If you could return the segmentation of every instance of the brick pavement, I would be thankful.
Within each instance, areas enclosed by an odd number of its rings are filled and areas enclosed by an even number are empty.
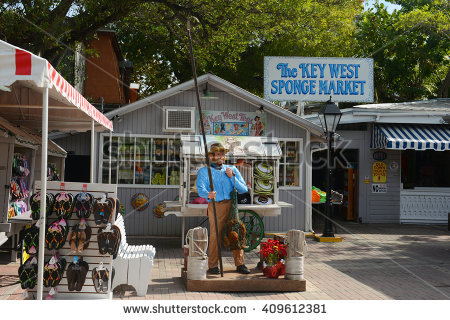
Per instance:
[[[231,293],[209,292],[186,292],[180,277],[180,270],[183,260],[183,251],[179,246],[179,238],[165,238],[133,239],[134,244],[145,243],[153,244],[157,251],[146,297],[137,297],[131,287],[123,286],[115,290],[114,299],[183,300],[231,300],[235,299],[278,300],[327,300],[331,299],[358,300],[412,299],[425,300],[446,300],[450,298],[450,234],[445,226],[425,226],[380,224],[362,225],[348,222],[340,224],[336,233],[344,238],[342,243],[320,243],[308,238],[308,251],[306,255],[304,272],[308,290],[304,292],[276,293]],[[0,299],[22,299],[22,291],[17,281],[17,263],[9,263],[5,261],[6,253],[0,253]],[[253,269],[259,260],[256,251],[246,254],[246,264]],[[224,264],[231,267],[234,260],[229,252],[224,252]]]

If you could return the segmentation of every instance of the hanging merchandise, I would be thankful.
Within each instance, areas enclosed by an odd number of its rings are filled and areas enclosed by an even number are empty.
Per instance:
[[[142,193],[138,193],[134,195],[131,200],[132,207],[138,211],[142,211],[148,208],[149,204],[150,204],[149,201],[148,197],[144,194]]]
[[[109,273],[108,269],[103,266],[102,262],[100,265],[92,270],[92,278],[94,286],[95,291],[98,293],[107,293],[108,291]]]
[[[50,181],[60,181],[60,179],[57,167],[56,168],[56,164],[52,163],[49,163],[48,165],[47,180]]]
[[[166,204],[161,203],[159,204],[153,208],[153,215],[157,218],[164,218],[164,214],[167,209],[165,205]]]
[[[312,192],[313,202],[317,202],[324,203],[326,202],[326,192],[323,191],[318,188],[317,188],[313,186],[312,188]],[[317,200],[319,195],[320,198],[318,202]],[[317,201],[314,201],[315,200]]]
[[[72,259],[74,260],[68,266],[66,272],[68,288],[69,291],[81,291],[83,286],[85,282],[86,276],[89,270],[89,266],[87,262],[83,261],[83,259],[76,256]]]
[[[67,237],[67,241],[69,241],[71,253],[81,253],[88,248],[92,232],[90,227],[87,224],[84,218],[82,218],[81,222],[73,226],[70,231]]]
[[[15,211],[13,206],[9,206],[8,211],[8,220],[14,217],[15,217]]]
[[[114,225],[112,227],[110,223],[105,227],[99,229],[97,234],[97,238],[98,246],[100,254],[105,255],[103,254],[108,254],[112,255],[114,260],[116,258],[119,248],[121,240],[121,233],[118,227]]]
[[[239,213],[237,199],[237,192],[235,187],[231,194],[232,202],[226,224],[225,225],[223,233],[223,245],[231,250],[244,249],[246,242],[246,229],[244,224],[239,218]]]
[[[24,201],[20,200],[12,203],[11,205],[14,209],[14,215],[17,216],[22,214],[28,211],[27,206],[27,205]]]
[[[66,260],[63,258],[59,259],[58,255],[54,255],[44,266],[43,281],[43,285],[46,287],[56,287],[60,282],[62,280],[66,265]]]
[[[39,227],[37,227],[35,223],[30,227],[26,226],[20,231],[19,236],[19,245],[21,245],[23,250],[24,251],[28,254],[33,255],[31,254],[36,254],[39,248]]]
[[[79,219],[83,218],[88,219],[91,214],[93,206],[93,197],[90,193],[84,192],[80,193],[75,196],[74,204],[74,208],[73,210],[76,214]]]
[[[18,270],[19,281],[22,289],[33,289],[35,286],[37,282],[37,276],[38,272],[37,259],[34,257],[27,260],[21,265],[20,266]]]
[[[28,176],[30,172],[29,167],[28,161],[25,155],[19,153],[15,153],[13,159],[13,175],[19,177],[24,177]]]
[[[63,191],[55,195],[54,210],[56,214],[56,215],[59,219],[63,219],[67,220],[71,217],[73,209],[73,199],[74,201],[72,194]]]
[[[105,225],[110,221],[112,217],[112,214],[115,210],[115,200],[112,198],[107,198],[104,195],[101,199],[97,199],[95,200],[93,209],[94,219],[97,226],[104,225]]]
[[[41,193],[42,192],[38,191],[31,196],[29,200],[31,212],[32,219],[37,221],[40,217],[40,207]],[[53,194],[49,193],[46,196],[46,217],[50,216],[53,210],[54,206],[54,202],[55,198]]]
[[[45,238],[46,244],[46,248],[49,250],[56,250],[61,249],[64,245],[65,244],[68,233],[68,227],[64,219],[62,219],[54,222],[48,227]]]

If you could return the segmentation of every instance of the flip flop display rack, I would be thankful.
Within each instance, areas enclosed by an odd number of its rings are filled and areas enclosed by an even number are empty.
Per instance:
[[[112,293],[111,283],[114,275],[113,263],[113,255],[117,250],[101,243],[103,238],[107,238],[106,244],[111,245],[120,242],[120,236],[114,223],[116,216],[115,208],[117,193],[117,185],[50,182],[50,180],[47,184],[47,205],[53,201],[53,209],[51,213],[46,212],[47,232],[44,257],[44,279],[43,298],[52,299],[112,299]],[[26,234],[23,250],[23,266],[20,270],[22,288],[26,289],[30,298],[36,297],[37,289],[37,263],[39,243],[39,227],[36,227],[36,219],[41,212],[37,212],[33,218],[33,225]],[[36,193],[40,191],[40,181],[36,181]],[[62,198],[59,204],[55,206],[58,197]],[[35,210],[40,207],[38,202]],[[91,196],[93,201],[89,202]]]

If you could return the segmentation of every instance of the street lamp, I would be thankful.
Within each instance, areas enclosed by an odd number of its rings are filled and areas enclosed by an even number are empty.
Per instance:
[[[334,237],[332,226],[331,217],[331,185],[332,165],[333,167],[331,155],[333,135],[335,133],[342,114],[339,108],[335,103],[331,101],[331,95],[330,98],[322,108],[319,113],[319,117],[322,127],[327,138],[328,145],[327,152],[327,157],[328,161],[327,168],[328,172],[327,176],[326,195],[326,203],[325,214],[326,216],[323,234],[322,237]]]

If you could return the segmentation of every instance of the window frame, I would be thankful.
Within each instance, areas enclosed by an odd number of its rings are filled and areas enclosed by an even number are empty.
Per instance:
[[[279,166],[278,170],[279,174],[278,181],[279,186],[278,189],[281,190],[303,190],[303,171],[304,161],[303,138],[278,138],[278,142],[280,143],[281,153],[281,157],[279,161]],[[286,174],[285,176],[286,169],[286,165],[295,164],[299,166],[299,171],[298,176],[299,186],[289,186],[281,185],[280,182],[281,175],[283,175],[285,182],[286,180]],[[287,147],[286,146],[286,142],[298,142],[298,146],[299,150],[298,151],[299,161],[290,163],[286,162],[285,156],[283,148]],[[285,142],[282,149],[281,146],[281,142]],[[284,166],[284,171],[281,170],[281,166]]]
[[[160,188],[169,189],[176,189],[180,187],[180,184],[174,185],[151,185],[152,167],[151,163],[165,163],[167,174],[170,164],[178,164],[181,173],[181,167],[182,163],[181,158],[177,161],[161,160],[162,161],[146,160],[136,160],[136,139],[139,138],[166,139],[167,143],[171,139],[180,139],[179,135],[161,135],[139,134],[112,133],[112,138],[116,137],[121,138],[132,138],[134,142],[134,154],[133,159],[123,161],[131,161],[133,164],[133,183],[129,184],[118,183],[119,181],[119,166],[117,165],[116,181],[111,181],[112,184],[117,184],[121,188],[131,188],[162,189]],[[150,184],[135,184],[136,177],[135,168],[135,164],[138,162],[146,162],[150,163]],[[103,151],[103,147],[105,138],[109,140],[109,133],[100,133],[99,154],[99,162],[98,181],[103,181],[103,162],[105,161]],[[166,184],[169,178],[166,174]],[[152,151],[150,147],[150,156]],[[118,147],[118,155],[120,151]],[[180,147],[180,154],[181,152],[181,145]],[[180,181],[182,178],[180,174]]]

